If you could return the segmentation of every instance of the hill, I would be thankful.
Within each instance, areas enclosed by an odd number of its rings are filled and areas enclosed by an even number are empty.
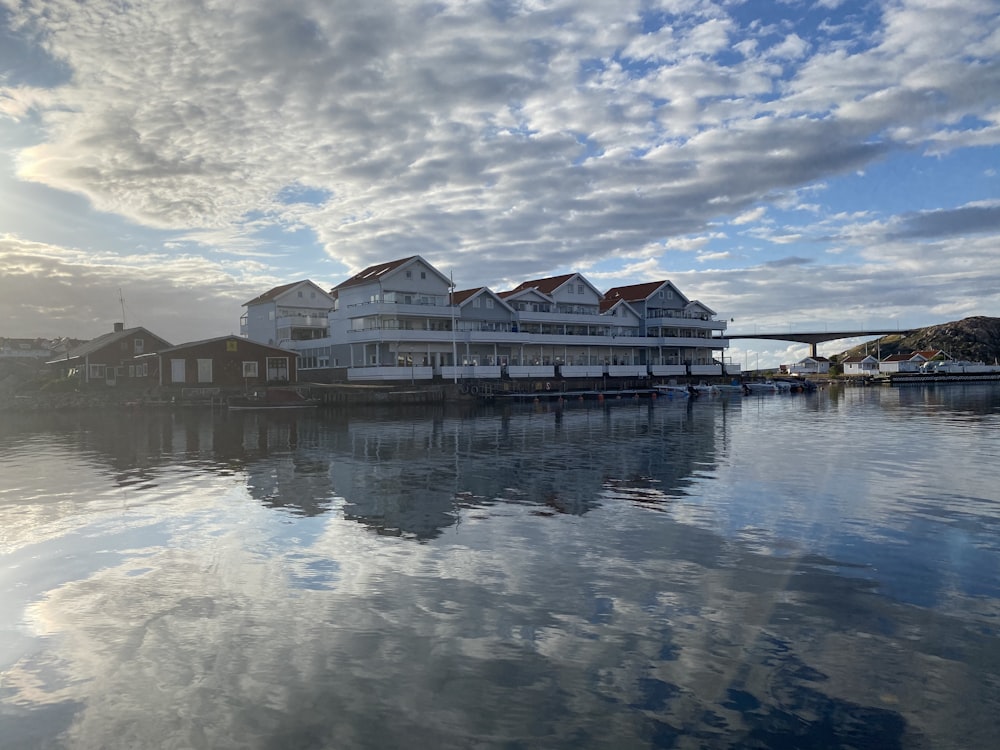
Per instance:
[[[889,335],[880,338],[877,345],[882,358],[898,353],[927,350],[942,350],[955,359],[992,363],[1000,357],[1000,318],[977,316],[956,321],[914,330],[910,333]],[[866,351],[873,354],[877,343],[873,341],[845,351],[837,359],[842,359],[847,356],[864,355]]]

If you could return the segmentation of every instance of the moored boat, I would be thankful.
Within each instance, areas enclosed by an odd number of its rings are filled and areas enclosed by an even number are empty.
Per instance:
[[[654,385],[654,390],[660,395],[666,396],[668,398],[690,398],[692,395],[697,396],[697,392],[688,386],[672,384]]]
[[[750,381],[745,384],[751,393],[759,394],[776,393],[780,391],[773,381]]]
[[[262,410],[315,408],[320,405],[320,401],[306,398],[296,391],[268,391],[264,393],[255,393],[242,396],[232,396],[227,403],[228,410]]]

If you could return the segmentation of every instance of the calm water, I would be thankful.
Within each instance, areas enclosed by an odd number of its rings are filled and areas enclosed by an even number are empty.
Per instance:
[[[995,748],[1000,716],[1000,386],[869,389],[677,403],[572,404],[563,409],[421,410],[299,415],[183,413],[4,418],[0,426],[0,748],[18,748]]]

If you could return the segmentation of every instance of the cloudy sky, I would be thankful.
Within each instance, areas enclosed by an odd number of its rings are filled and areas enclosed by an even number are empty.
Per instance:
[[[731,332],[919,326],[1000,311],[1000,0],[510,0],[368,1],[131,0],[0,0],[0,336],[99,336],[123,317],[177,342],[237,331],[243,302],[275,285],[307,277],[330,287],[366,265],[419,253],[454,278],[459,289],[485,284],[502,291],[530,278],[580,270],[599,288],[666,278],[728,318]],[[784,362],[804,347],[750,343]]]

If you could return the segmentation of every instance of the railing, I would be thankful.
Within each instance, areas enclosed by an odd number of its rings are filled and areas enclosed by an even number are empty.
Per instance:
[[[560,374],[564,377],[600,377],[606,374],[605,369],[603,365],[560,365]]]
[[[292,313],[280,314],[277,317],[277,322],[286,326],[293,325],[320,327],[324,328],[328,326],[328,316],[324,314],[323,315],[317,314],[313,315]]]
[[[442,378],[446,380],[461,379],[499,379],[501,376],[501,367],[490,365],[462,365],[458,366],[441,366],[441,372]]]
[[[348,368],[347,372],[348,380],[385,380],[404,381],[429,380],[433,378],[434,372],[433,367],[427,366],[384,366],[356,367]]]

